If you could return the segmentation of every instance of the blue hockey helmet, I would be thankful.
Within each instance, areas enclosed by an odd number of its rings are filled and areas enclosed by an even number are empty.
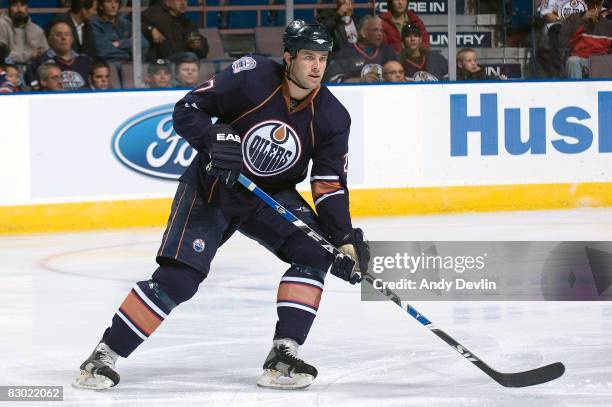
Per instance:
[[[284,50],[289,53],[294,59],[300,49],[304,49],[318,51],[326,51],[331,52],[333,47],[333,39],[325,27],[316,21],[307,23],[302,20],[296,19],[289,24],[286,28],[283,37],[283,42]]]

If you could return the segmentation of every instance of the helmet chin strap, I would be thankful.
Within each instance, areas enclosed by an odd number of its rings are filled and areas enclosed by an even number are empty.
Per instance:
[[[291,74],[293,61],[293,57],[291,55],[290,59],[291,57],[290,61],[291,61],[287,71],[286,72],[286,78],[290,81],[292,82],[301,89],[304,90],[310,90],[310,88],[305,87],[300,84],[294,79],[293,79]]]

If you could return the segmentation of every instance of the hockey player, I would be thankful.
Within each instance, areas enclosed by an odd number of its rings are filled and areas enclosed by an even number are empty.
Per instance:
[[[262,57],[243,57],[215,77],[195,88],[176,104],[173,119],[174,129],[198,151],[196,158],[182,176],[173,202],[169,219],[157,256],[158,267],[149,280],[138,282],[122,303],[92,354],[81,365],[81,375],[74,381],[77,387],[99,389],[115,386],[120,380],[114,366],[118,356],[127,357],[148,338],[177,305],[191,298],[208,274],[210,264],[218,248],[237,230],[259,242],[290,266],[281,278],[277,295],[277,321],[271,349],[263,364],[264,371],[257,382],[259,386],[277,388],[297,388],[309,386],[317,374],[316,368],[298,358],[298,346],[304,343],[317,312],[327,271],[354,284],[368,268],[369,248],[360,229],[353,229],[349,212],[348,190],[346,186],[350,117],[345,109],[326,87],[320,85],[332,44],[331,36],[320,24],[295,20],[285,29],[283,65]],[[241,171],[316,231],[327,237],[346,255],[334,257],[247,190],[235,182]],[[310,179],[317,215],[295,190],[295,185],[305,178],[310,160],[312,164]],[[218,117],[216,124],[211,124],[211,117]]]

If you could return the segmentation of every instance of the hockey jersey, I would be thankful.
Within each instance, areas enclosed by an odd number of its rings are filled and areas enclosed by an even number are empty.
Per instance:
[[[401,61],[404,68],[406,77],[414,81],[422,82],[431,81],[439,81],[448,79],[448,61],[439,52],[423,49],[421,58],[417,61],[409,57],[403,52],[401,56]]]
[[[364,49],[357,43],[347,45],[334,55],[325,74],[324,81],[329,82],[344,82],[348,79],[361,77],[364,68],[368,65],[376,65],[380,66],[380,72],[382,76],[382,67],[388,60],[397,60],[397,56],[391,47],[384,44],[374,49]]]
[[[559,19],[564,19],[572,14],[585,12],[588,8],[585,0],[543,0],[538,9],[541,17],[554,12],[561,18]],[[547,28],[560,22],[553,22],[546,25]]]
[[[47,62],[54,62],[59,66],[62,72],[61,76],[64,90],[75,90],[83,88],[88,85],[88,77],[91,63],[89,57],[71,51],[72,59],[68,60],[60,58],[51,48],[37,58],[33,60],[26,71],[25,76],[26,83],[35,88],[39,85],[36,71],[39,66]]]
[[[240,186],[228,188],[213,181],[202,170],[209,161],[208,151],[210,147],[205,131],[215,116],[219,123],[230,124],[241,136],[243,155],[243,173],[269,193],[292,188],[307,177],[309,162],[312,161],[311,182],[314,203],[320,219],[321,226],[333,243],[339,243],[352,229],[348,204],[348,191],[346,186],[350,117],[347,111],[325,86],[318,87],[306,98],[296,103],[290,99],[283,66],[267,58],[255,56],[248,56],[240,59],[208,81],[195,88],[176,104],[173,119],[174,129],[198,151],[198,155],[183,175],[180,180],[198,188],[203,197],[212,205],[218,205],[230,210],[245,201],[244,188]]]

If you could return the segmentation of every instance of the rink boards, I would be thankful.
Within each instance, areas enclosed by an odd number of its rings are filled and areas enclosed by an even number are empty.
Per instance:
[[[346,106],[352,117],[349,164],[352,213],[356,216],[403,215],[421,213],[612,206],[612,81],[582,81],[578,82],[529,82],[335,86],[330,89]],[[1,96],[0,150],[0,233],[159,225],[165,223],[178,176],[193,158],[194,151],[172,130],[171,107],[185,92],[181,90],[93,93],[39,94]],[[309,186],[306,182],[301,188],[308,197]]]

